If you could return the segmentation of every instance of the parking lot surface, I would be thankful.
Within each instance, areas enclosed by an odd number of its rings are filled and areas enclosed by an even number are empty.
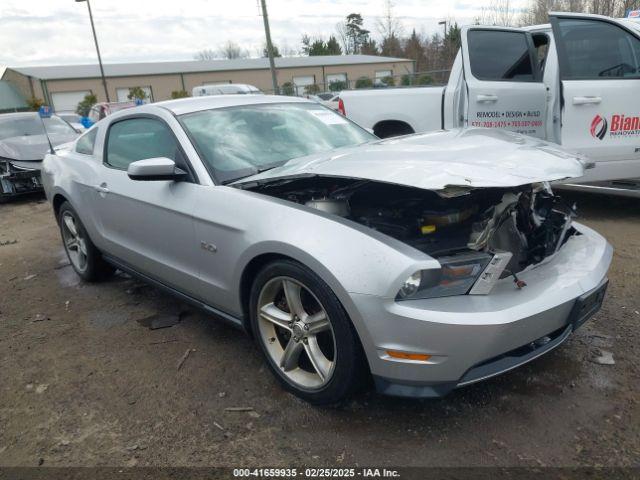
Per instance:
[[[564,346],[526,366],[486,382],[458,390],[442,400],[416,401],[382,397],[369,390],[339,408],[315,408],[282,391],[267,369],[251,340],[236,330],[122,274],[102,284],[81,283],[68,264],[49,205],[38,197],[0,206],[0,464],[4,466],[277,466],[281,465],[498,466],[638,466],[640,462],[640,248],[640,202],[600,196],[566,194],[579,206],[580,220],[604,234],[615,248],[608,296],[601,312],[571,337]],[[151,329],[154,314],[178,316],[180,321],[171,327]]]

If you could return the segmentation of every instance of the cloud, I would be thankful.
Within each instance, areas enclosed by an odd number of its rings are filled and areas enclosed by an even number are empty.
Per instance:
[[[200,0],[182,0],[178,2],[159,2],[155,0],[138,0],[131,2],[108,0],[92,0],[92,7],[102,56],[105,63],[136,61],[191,60],[196,52],[205,48],[215,49],[229,40],[233,40],[255,55],[261,50],[264,43],[264,32],[257,0],[214,1]],[[46,0],[3,0],[0,9],[0,64],[14,66],[95,63],[96,55],[86,5],[68,0],[61,2]],[[366,28],[376,33],[376,21],[383,12],[383,1],[345,0],[269,0],[268,5],[273,39],[275,44],[298,48],[302,34],[326,37],[335,32],[335,24],[352,12],[363,13]],[[406,31],[413,29],[430,34],[441,30],[436,21],[446,18],[454,18],[461,23],[469,23],[474,15],[473,5],[479,11],[482,2],[477,0],[451,0],[447,2],[436,0],[396,0],[395,12],[402,22]]]

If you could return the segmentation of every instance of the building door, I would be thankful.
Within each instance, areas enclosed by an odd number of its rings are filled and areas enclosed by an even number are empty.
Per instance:
[[[53,109],[56,113],[67,112],[75,112],[79,102],[83,100],[85,96],[91,94],[90,89],[85,91],[52,92],[50,94]]]

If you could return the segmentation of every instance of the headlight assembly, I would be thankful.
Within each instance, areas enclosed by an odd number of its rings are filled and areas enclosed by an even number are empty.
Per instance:
[[[436,258],[442,267],[438,270],[427,270],[416,272],[405,281],[398,293],[396,299],[400,300],[419,299],[461,295],[467,294],[493,257],[489,254],[475,252]]]

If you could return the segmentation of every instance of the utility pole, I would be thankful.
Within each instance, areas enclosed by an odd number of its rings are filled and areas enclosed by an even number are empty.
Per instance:
[[[272,79],[272,83],[274,94],[277,95],[279,94],[275,64],[273,52],[273,47],[272,43],[267,11],[266,0],[260,0],[261,4],[266,40],[267,47],[267,51]]]
[[[97,53],[101,77],[106,97],[107,102],[110,102],[110,98],[109,95],[101,57],[96,33],[89,0],[75,0],[78,4],[86,1],[88,8],[89,16],[93,34],[94,41]]]

